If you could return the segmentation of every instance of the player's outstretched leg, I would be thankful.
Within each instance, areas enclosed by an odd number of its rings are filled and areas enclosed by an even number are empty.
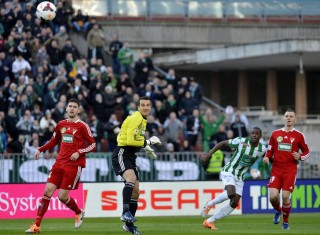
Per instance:
[[[80,228],[83,222],[85,214],[85,211],[82,209],[81,208],[81,213],[76,215],[75,216],[75,227],[76,229]]]
[[[209,200],[205,205],[201,211],[201,213],[200,213],[202,217],[206,217],[211,209],[212,207],[210,204],[211,200]]]
[[[123,230],[129,232],[133,234],[142,234],[139,230],[138,232],[138,227],[134,226],[127,226],[125,223],[123,226]]]
[[[273,222],[274,224],[278,224],[280,222],[281,218],[281,216],[282,212],[280,211],[276,211],[275,216],[274,214]]]
[[[25,231],[26,234],[38,234],[42,231],[41,230],[40,226],[38,226],[34,223],[33,222],[30,226],[30,228],[26,230]]]

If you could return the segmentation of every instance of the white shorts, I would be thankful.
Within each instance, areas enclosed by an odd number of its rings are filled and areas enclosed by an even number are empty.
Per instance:
[[[243,181],[238,179],[232,174],[228,172],[221,172],[220,177],[223,182],[225,186],[230,185],[231,185],[235,186],[236,192],[238,195],[242,196],[243,189],[244,183]]]

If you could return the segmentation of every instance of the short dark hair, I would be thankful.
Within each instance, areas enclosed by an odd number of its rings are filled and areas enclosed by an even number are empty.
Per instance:
[[[260,135],[262,135],[262,131],[261,128],[257,127],[253,127],[252,130],[256,130],[260,132]]]
[[[150,97],[146,96],[143,96],[139,98],[137,106],[141,105],[140,104],[140,101],[143,100],[147,100],[151,101]]]
[[[80,104],[79,100],[78,100],[75,98],[71,98],[68,102],[68,104],[72,102],[72,103],[76,103],[80,108]]]

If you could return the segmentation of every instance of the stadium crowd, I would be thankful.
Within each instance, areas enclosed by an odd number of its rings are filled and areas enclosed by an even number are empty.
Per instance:
[[[35,8],[39,1],[9,0],[2,2],[0,20],[0,153],[27,153],[32,157],[36,148],[49,140],[57,123],[65,117],[66,101],[71,98],[77,98],[81,103],[82,107],[81,119],[89,123],[97,143],[97,151],[112,151],[116,146],[116,137],[120,126],[125,117],[135,111],[137,100],[142,96],[149,96],[153,104],[152,112],[148,120],[146,137],[154,135],[159,136],[164,145],[156,151],[177,151],[202,150],[206,151],[216,143],[226,138],[241,136],[247,136],[248,123],[238,114],[231,124],[225,127],[224,123],[224,114],[217,118],[210,108],[201,113],[200,106],[202,99],[202,88],[193,77],[177,77],[173,68],[163,75],[155,71],[149,50],[140,51],[138,60],[134,60],[134,53],[130,46],[129,42],[121,42],[117,35],[113,35],[113,41],[108,42],[103,31],[97,23],[95,19],[82,14],[81,10],[75,12],[69,0],[60,0],[56,2],[57,10],[57,15],[52,22],[43,22],[34,16]],[[72,41],[69,35],[71,31],[81,34],[86,38],[88,46],[88,57],[82,56]],[[105,64],[105,47],[109,44],[108,52],[111,57],[111,64]],[[201,140],[203,144],[200,150],[197,144]],[[58,149],[53,149],[54,154]]]

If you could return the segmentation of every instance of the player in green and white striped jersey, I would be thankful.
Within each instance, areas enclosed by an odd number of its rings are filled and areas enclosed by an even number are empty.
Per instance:
[[[237,206],[242,194],[244,182],[243,183],[244,175],[259,157],[263,157],[266,151],[266,147],[259,143],[262,133],[261,129],[258,127],[254,127],[251,132],[250,138],[236,138],[220,142],[206,154],[200,157],[201,163],[206,165],[213,153],[225,146],[228,146],[235,149],[235,151],[230,160],[221,170],[220,177],[225,186],[225,191],[212,200],[208,201],[200,213],[204,218],[213,206],[222,202],[230,198],[230,203],[224,207],[216,214],[212,216],[203,222],[204,227],[214,230],[215,228],[213,222],[230,214]]]

